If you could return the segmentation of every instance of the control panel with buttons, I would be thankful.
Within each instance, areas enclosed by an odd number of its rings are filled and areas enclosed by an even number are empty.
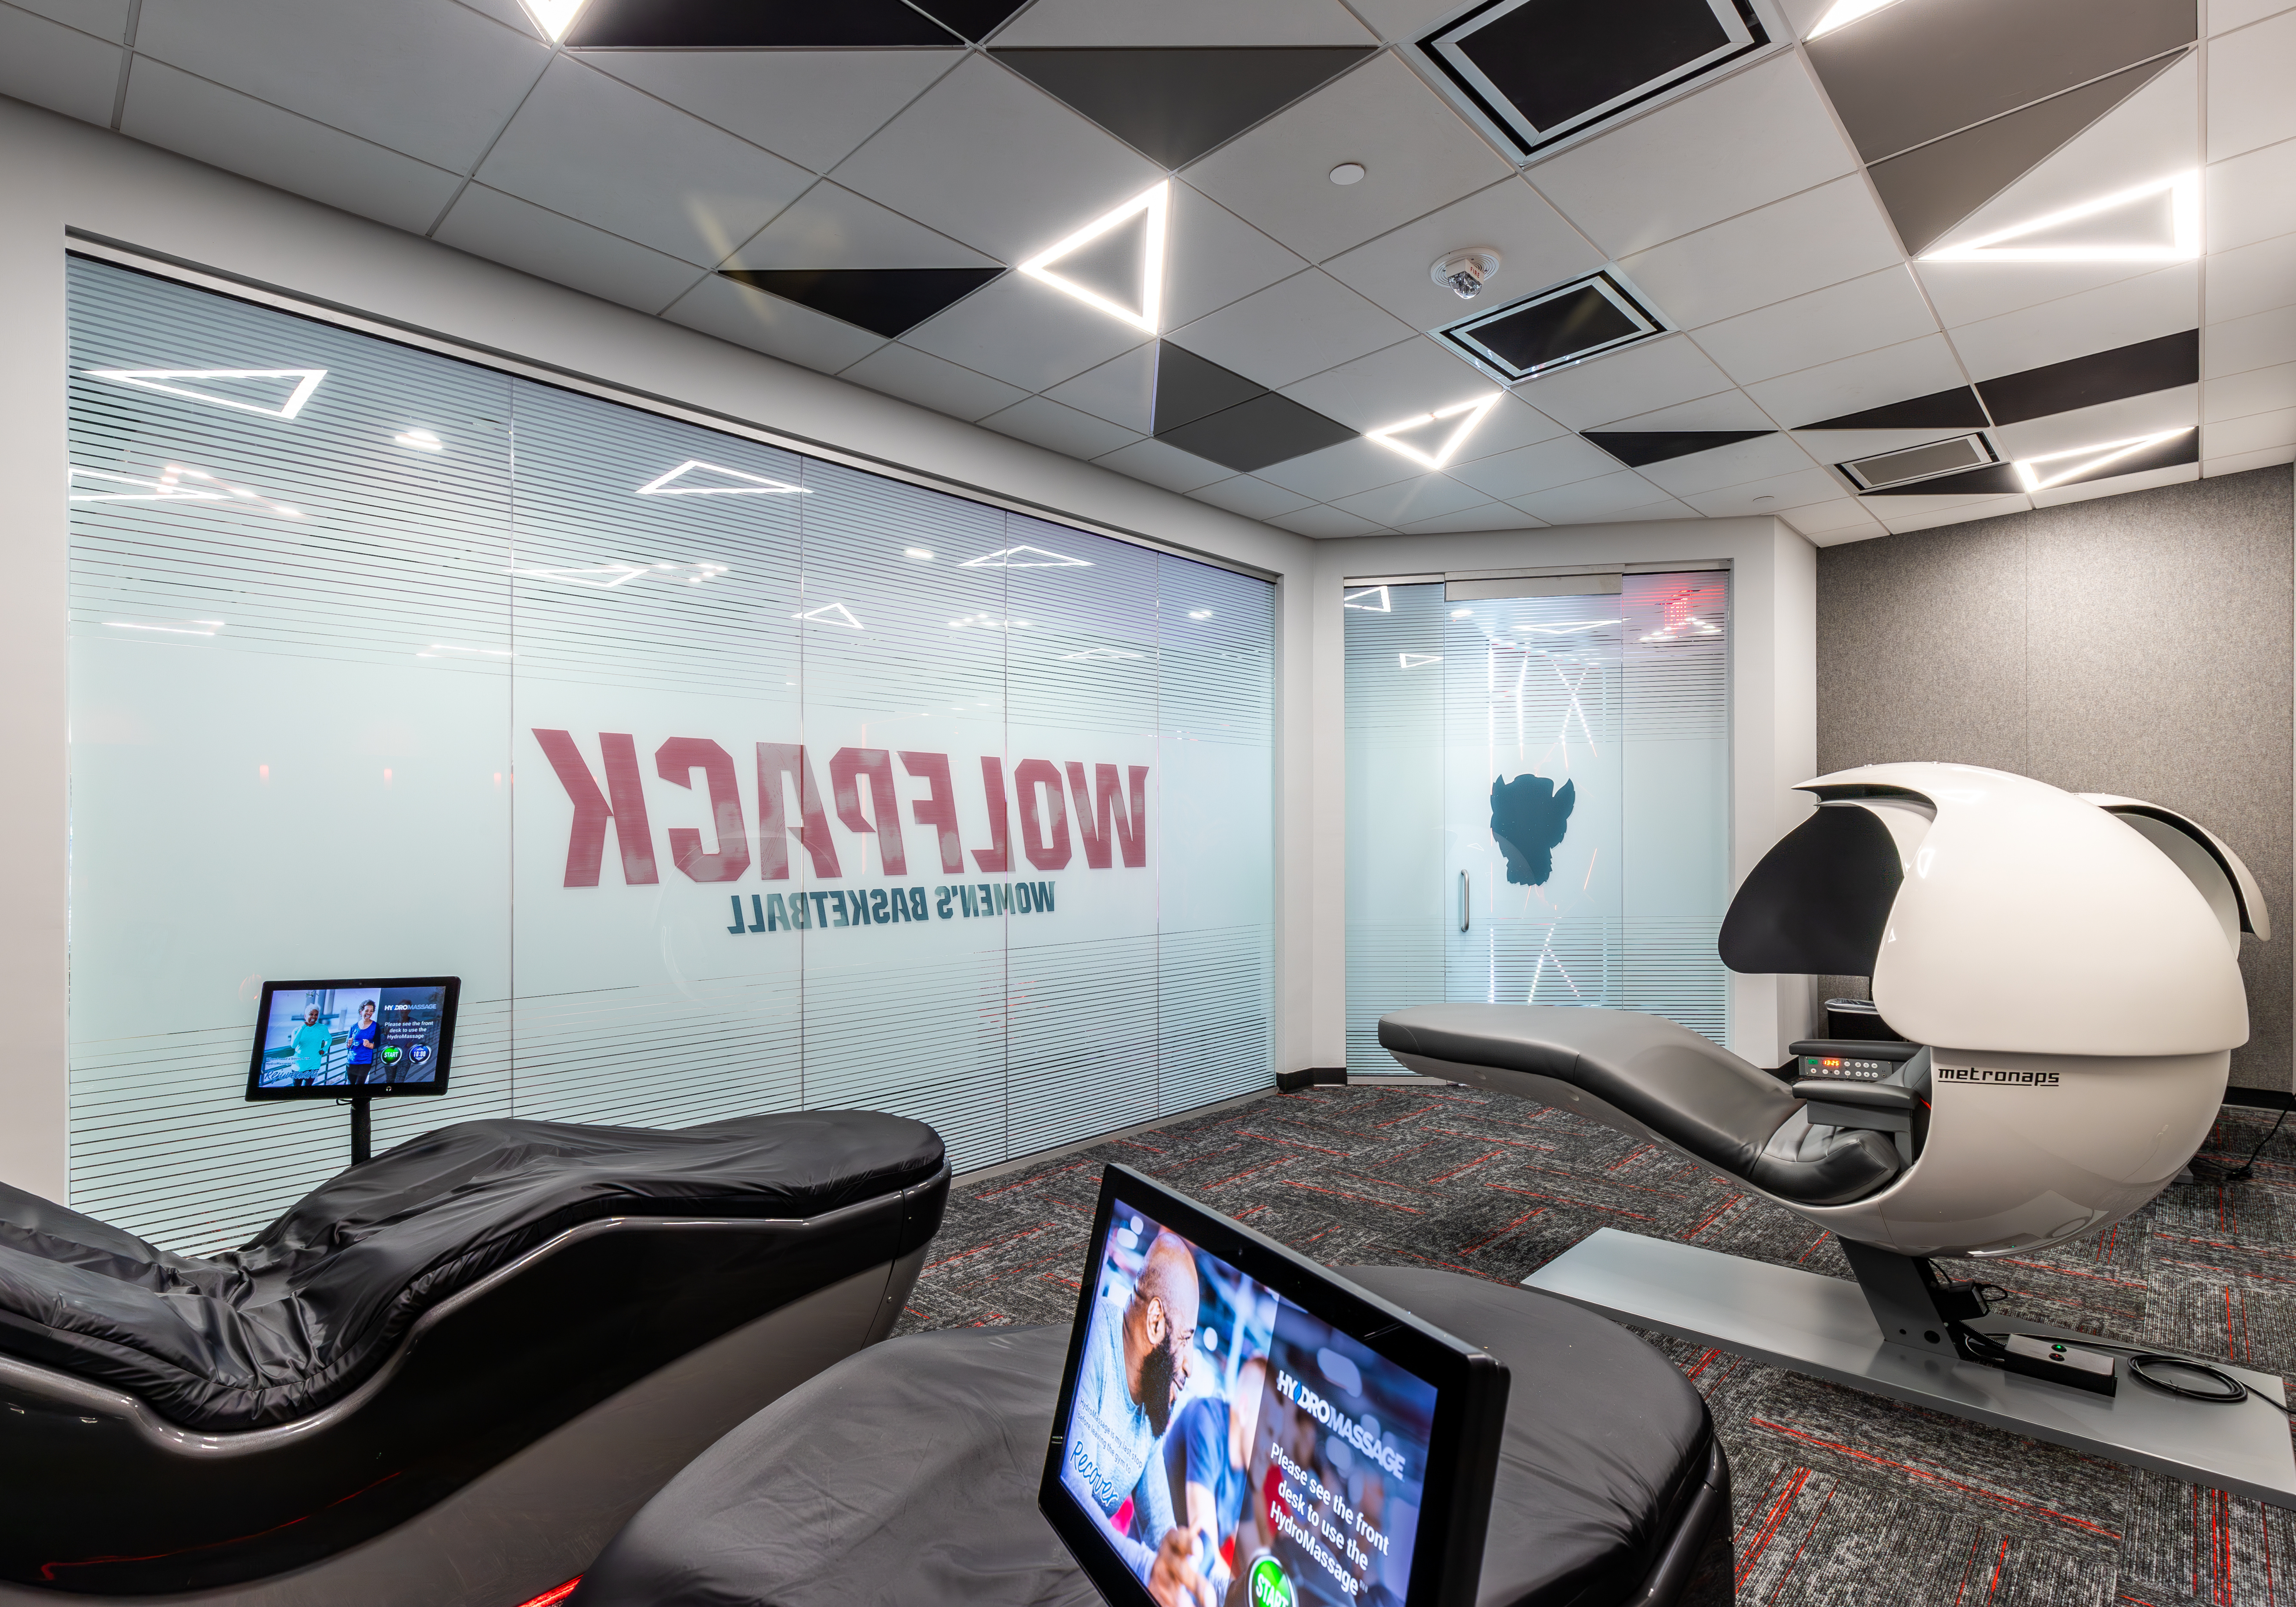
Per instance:
[[[1878,1060],[1806,1054],[1800,1057],[1800,1077],[1807,1078],[1834,1078],[1864,1081],[1878,1081],[1897,1069],[1896,1062]]]

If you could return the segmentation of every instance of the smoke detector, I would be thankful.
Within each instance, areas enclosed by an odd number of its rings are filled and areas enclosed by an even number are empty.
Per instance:
[[[1498,271],[1502,257],[1494,248],[1480,247],[1454,252],[1431,265],[1430,276],[1432,283],[1450,290],[1462,299],[1472,299],[1479,296],[1485,283]]]

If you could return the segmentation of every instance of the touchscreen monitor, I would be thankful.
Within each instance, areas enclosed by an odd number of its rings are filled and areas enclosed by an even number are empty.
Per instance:
[[[1507,1393],[1507,1371],[1493,1358],[1256,1233],[1119,1166],[1106,1168],[1039,1496],[1039,1507],[1103,1596],[1117,1607],[1427,1607],[1474,1601]]]
[[[266,981],[261,996],[246,1095],[248,1099],[340,1098],[354,1089],[376,1095],[443,1095],[447,1090],[460,980],[456,977]]]

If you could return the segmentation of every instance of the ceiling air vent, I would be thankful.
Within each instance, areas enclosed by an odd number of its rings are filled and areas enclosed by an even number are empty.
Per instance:
[[[1877,490],[1999,462],[1983,434],[1974,433],[1841,463],[1836,466],[1860,490]]]
[[[1496,308],[1477,313],[1434,332],[1437,338],[1503,380],[1513,382],[1669,332],[1667,323],[1616,269],[1606,269],[1546,289]]]
[[[1624,113],[1769,45],[1771,36],[1748,0],[1479,0],[1416,41],[1416,53],[1439,78],[1439,87],[1526,160],[1544,150],[1590,132]]]

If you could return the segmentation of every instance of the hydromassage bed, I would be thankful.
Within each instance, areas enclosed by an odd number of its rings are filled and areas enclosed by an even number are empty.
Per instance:
[[[831,1111],[744,1118],[671,1131],[489,1119],[442,1127],[338,1175],[239,1250],[205,1259],[174,1254],[47,1201],[0,1186],[0,1603],[156,1595],[257,1607],[509,1607],[576,1574],[629,1514],[707,1444],[783,1391],[889,1332],[939,1224],[950,1175],[938,1135],[923,1124],[875,1112]]]

